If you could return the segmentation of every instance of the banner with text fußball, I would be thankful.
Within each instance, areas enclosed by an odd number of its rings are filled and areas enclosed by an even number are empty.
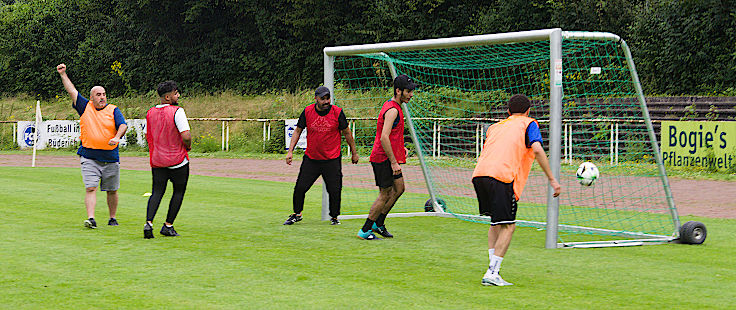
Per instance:
[[[736,165],[736,122],[720,121],[662,121],[660,135],[662,158],[665,165],[681,167],[689,166],[694,167],[703,167],[711,169],[726,170]]]
[[[79,121],[69,120],[49,120],[40,122],[39,128],[35,128],[36,124],[34,121],[19,121],[17,128],[17,142],[20,149],[31,148],[34,146],[34,139],[38,134],[38,144],[35,149],[54,148],[61,148],[75,146],[79,144]]]
[[[35,128],[35,121],[17,121],[17,143],[20,149],[32,148],[34,143],[35,136],[38,135],[38,144],[36,149],[78,147],[80,142],[80,133],[79,120],[48,120],[40,122],[40,128]],[[135,143],[141,146],[145,146],[145,141],[146,119],[126,119],[128,126],[127,133],[133,133],[136,138]],[[127,146],[127,137],[131,135],[126,134],[121,139],[120,146]]]

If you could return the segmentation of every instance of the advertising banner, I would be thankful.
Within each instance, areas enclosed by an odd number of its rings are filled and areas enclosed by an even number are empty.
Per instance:
[[[63,148],[78,145],[80,132],[79,125],[79,121],[67,120],[49,120],[40,122],[40,128],[35,128],[35,121],[19,121],[17,128],[17,141],[18,145],[21,149],[32,148],[34,145],[34,139],[37,134],[39,138],[38,141],[37,149],[43,149],[47,147],[56,148]]]
[[[663,121],[660,133],[661,148],[663,161],[665,165],[681,167],[688,166],[695,166],[721,170],[725,170],[736,164],[736,122],[684,121]]]
[[[39,135],[37,149],[52,148],[57,148],[78,147],[80,142],[80,129],[78,120],[47,120],[41,122],[38,131],[35,127],[35,121],[21,121],[17,122],[17,142],[20,149],[33,148],[35,134]],[[127,119],[128,128],[126,135],[122,137],[120,146],[125,146],[127,143],[126,136],[133,132],[137,138],[136,143],[141,146],[145,146],[145,141],[146,119]]]
[[[290,145],[293,134],[297,126],[298,119],[286,119],[285,122],[285,149],[288,150]],[[307,132],[306,128],[304,128],[299,138],[296,148],[306,149],[307,145],[307,140],[306,138]]]

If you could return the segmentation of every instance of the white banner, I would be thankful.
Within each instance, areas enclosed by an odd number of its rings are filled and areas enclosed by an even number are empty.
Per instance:
[[[142,147],[146,145],[146,119],[130,119],[126,120],[128,127],[127,131],[125,136],[128,136],[131,132],[132,129],[136,134],[136,144]],[[123,137],[125,141],[121,141],[121,146],[124,146],[128,144],[127,137]]]
[[[22,149],[25,149],[33,146],[36,134],[35,121],[18,121],[17,124],[17,134],[16,132],[18,146]],[[38,148],[41,149],[40,145]]]
[[[37,132],[39,136],[37,149],[52,148],[63,148],[75,146],[79,146],[80,140],[80,129],[78,120],[47,120],[40,123],[40,130],[36,130],[34,121],[21,121],[17,122],[17,142],[20,149],[33,148],[34,138]],[[132,131],[136,132],[137,144],[141,146],[145,146],[146,119],[130,119],[126,120],[128,127],[126,135]],[[125,146],[127,142],[125,135],[121,140],[120,146]]]
[[[288,150],[291,142],[292,137],[294,132],[297,127],[298,119],[286,119],[285,122],[285,149]],[[296,148],[306,149],[307,145],[307,132],[306,128],[304,128],[299,138]]]

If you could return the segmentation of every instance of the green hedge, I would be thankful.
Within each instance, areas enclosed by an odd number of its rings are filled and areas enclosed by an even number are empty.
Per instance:
[[[262,1],[140,0],[86,0],[74,1],[52,0],[0,0],[0,94],[24,93],[47,98],[63,91],[54,68],[58,63],[67,63],[69,74],[80,90],[103,84],[114,97],[129,93],[149,93],[160,80],[173,79],[179,81],[184,89],[212,92],[230,90],[246,93],[314,88],[322,81],[322,48],[329,46],[434,38],[561,27],[566,30],[608,31],[618,34],[630,43],[647,94],[667,94],[718,95],[736,84],[736,0],[677,1],[673,0],[585,0],[573,1],[551,0],[397,0],[363,1],[324,0]]]

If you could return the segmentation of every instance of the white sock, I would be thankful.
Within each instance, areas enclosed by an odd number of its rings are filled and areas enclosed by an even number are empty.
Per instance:
[[[489,258],[489,262],[491,260],[494,255],[495,251],[495,249],[488,249]]]
[[[503,259],[503,257],[498,257],[500,256],[493,255],[491,259],[491,262],[489,268],[492,272],[494,274],[498,274],[500,270],[501,263]]]
[[[485,273],[483,277],[484,278],[490,278],[494,276],[492,269],[489,267]]]

